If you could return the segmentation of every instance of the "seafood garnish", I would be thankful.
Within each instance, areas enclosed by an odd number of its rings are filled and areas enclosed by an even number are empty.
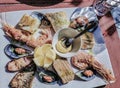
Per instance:
[[[53,84],[57,83],[58,79],[59,80],[57,75],[53,72],[48,70],[43,70],[40,72],[38,72],[39,80],[40,82],[49,84]]]
[[[8,44],[5,48],[4,50],[6,55],[8,55],[10,58],[15,59],[20,58],[26,56],[28,56],[29,54],[29,56],[32,55],[33,55],[33,51],[21,46],[19,46],[12,44]]]
[[[34,72],[33,71],[31,72],[18,72],[11,81],[9,85],[10,87],[11,88],[31,88],[32,86],[32,81],[34,77]]]
[[[9,62],[8,63],[6,67],[7,71],[13,72],[18,71],[24,68],[32,62],[32,57],[21,57],[23,58],[16,59]]]
[[[90,70],[81,70],[83,71],[79,71],[75,73],[79,78],[85,81],[89,81],[95,78],[95,74]]]
[[[111,70],[109,70],[106,68],[100,63],[96,60],[95,59],[93,56],[87,53],[83,52],[79,52],[79,53],[71,58],[72,60],[71,59],[72,62],[71,63],[76,67],[80,69],[81,69],[80,66],[81,65],[82,66],[81,62],[82,63],[86,64],[85,65],[84,68],[86,68],[88,67],[86,66],[91,67],[99,73],[106,81],[111,82],[109,81],[114,81],[115,79],[115,78],[110,71]]]
[[[33,47],[34,48],[38,46],[41,46],[46,43],[51,43],[52,39],[51,29],[49,28],[42,30],[41,28],[42,35],[36,38],[38,39],[36,39],[31,35],[26,35],[24,32],[24,30],[20,30],[13,27],[7,24],[3,24],[3,29],[7,36],[8,36],[14,39],[25,43],[29,46]]]
[[[19,27],[21,29],[26,31],[30,33],[33,33],[39,28],[40,24],[40,20],[33,17],[27,14],[24,14],[23,16],[17,25],[17,27]]]

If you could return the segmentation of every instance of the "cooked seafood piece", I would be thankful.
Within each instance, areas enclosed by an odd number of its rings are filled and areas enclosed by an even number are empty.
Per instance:
[[[39,28],[40,24],[40,20],[31,16],[27,14],[24,14],[22,18],[21,19],[18,24],[19,28],[29,32],[32,33],[33,33]]]
[[[67,18],[67,14],[65,12],[61,11],[59,12],[53,13],[49,13],[45,14],[50,22],[55,32],[60,29],[67,28],[68,28],[68,27],[70,23],[68,19]]]
[[[11,88],[31,88],[32,86],[32,81],[34,77],[34,71],[30,72],[18,72],[11,81],[9,85],[10,87]]]
[[[7,70],[11,72],[13,72],[18,71],[22,69],[28,65],[32,62],[32,57],[21,57],[23,58],[16,59],[9,62],[8,63],[6,67]]]
[[[70,27],[75,29],[80,28],[80,30],[83,26],[83,29],[85,25],[88,24],[89,21],[87,17],[83,16],[80,16],[78,17],[72,21],[71,20]]]
[[[26,52],[26,50],[22,48],[15,48],[15,52],[18,54],[25,54]]]
[[[68,83],[68,82],[73,80],[75,75],[74,74],[74,73],[70,65],[66,59],[58,59],[54,61],[53,66],[55,70],[61,79],[63,84]]]
[[[85,81],[89,81],[95,78],[95,74],[90,70],[81,70],[83,71],[79,71],[75,73],[79,78]]]
[[[57,75],[53,72],[48,70],[44,70],[39,72],[38,73],[40,82],[50,84],[54,84],[59,80]]]
[[[109,69],[108,71],[108,69],[103,66],[105,65],[103,65],[96,60],[93,56],[87,53],[83,52],[79,52],[79,53],[71,58],[71,61],[72,65],[80,69],[81,69],[82,64],[81,63],[87,64],[85,66],[83,65],[84,68],[86,68],[86,66],[91,67],[99,73],[105,80],[109,82],[110,81],[115,81],[115,77],[113,75],[110,71]]]
[[[82,40],[81,44],[82,42],[81,46],[82,51],[83,50],[92,49],[95,43],[95,40],[93,34],[89,32],[87,32],[81,36],[81,42]]]
[[[92,57],[91,55],[87,55],[86,52],[84,56],[84,53],[81,52],[71,58],[71,62],[73,66],[74,66],[80,70],[83,70],[89,67],[88,61],[85,59],[88,59]],[[83,54],[83,55],[82,56],[82,54]]]
[[[51,28],[43,29],[41,29],[41,35],[39,37],[35,38],[34,39],[33,35],[26,35],[25,31],[24,30],[20,30],[13,27],[7,24],[3,24],[3,29],[6,35],[14,39],[25,43],[29,46],[33,47],[34,48],[38,46],[41,46],[46,43],[51,43],[52,39]]]
[[[93,75],[93,71],[91,70],[84,70],[83,74],[87,77],[89,77]]]
[[[115,78],[110,70],[106,68],[100,63],[96,60],[94,60],[92,64],[91,64],[94,70],[95,69],[106,81],[110,82],[111,81],[115,81]]]
[[[33,51],[24,47],[15,45],[13,44],[8,44],[5,48],[4,50],[6,55],[7,55],[11,58],[14,59],[24,57],[24,56],[33,55]]]

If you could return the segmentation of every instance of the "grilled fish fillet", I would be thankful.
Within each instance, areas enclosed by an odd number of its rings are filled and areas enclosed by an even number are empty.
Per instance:
[[[81,49],[85,50],[88,49],[92,49],[95,43],[94,37],[92,33],[88,32],[87,32],[81,36],[81,42],[82,40]]]
[[[74,73],[72,69],[67,60],[60,59],[56,59],[58,60],[54,61],[53,66],[56,71],[61,79],[63,84],[65,83],[69,83],[68,82],[73,80],[74,78]]]
[[[47,13],[46,15],[52,26],[55,32],[60,29],[67,28],[68,27],[70,23],[68,19],[67,20],[67,16],[65,12],[61,11],[60,12],[52,13]]]
[[[6,67],[8,71],[12,72],[20,70],[28,65],[32,62],[32,58],[30,57],[25,57],[17,59],[16,59],[9,62],[8,63]]]
[[[20,72],[18,73],[17,73],[11,81],[9,85],[10,87],[11,88],[31,88],[32,84],[31,86],[32,82],[32,81],[34,77],[34,72]]]
[[[39,28],[40,22],[39,20],[30,16],[31,15],[24,14],[20,21],[19,20],[18,26],[22,29],[31,33],[33,33]]]

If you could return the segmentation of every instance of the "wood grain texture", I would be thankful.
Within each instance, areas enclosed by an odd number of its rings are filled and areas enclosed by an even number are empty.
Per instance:
[[[21,10],[36,9],[41,9],[56,8],[61,8],[76,7],[84,7],[92,5],[94,0],[61,0],[63,1],[59,0],[40,0],[32,2],[34,1],[32,0],[33,1],[29,0],[18,0],[20,1],[12,0],[8,1],[10,0],[1,0],[4,2],[0,2],[0,12],[13,11],[17,10]]]
[[[73,2],[77,2],[75,3],[79,2],[77,3],[82,2],[90,1],[90,2],[94,0],[0,0],[0,3],[17,3],[26,2],[30,3],[30,2],[34,3],[38,3],[39,1],[39,3],[48,2],[53,2],[51,3],[58,2],[65,2],[63,3],[69,2],[67,3]]]
[[[84,7],[92,5],[94,0],[35,0],[37,1],[33,0],[0,0],[0,12],[12,11],[21,10],[38,9],[42,9],[57,8],[61,8],[78,7]],[[120,39],[118,38],[118,34],[116,30],[111,36],[110,36],[106,34],[106,30],[111,30],[115,29],[115,27],[114,22],[112,17],[109,12],[109,14],[100,18],[99,19],[99,24],[101,28],[103,35],[104,33],[104,38],[106,43],[106,47],[107,46],[111,61],[115,75],[116,79],[116,82],[112,84],[107,85],[106,88],[120,88],[119,86],[120,80],[120,68],[119,70],[120,64]],[[101,86],[100,88],[102,88]]]
[[[119,88],[120,76],[120,69],[117,68],[120,67],[120,63],[119,65],[120,61],[120,54],[119,56],[120,48],[120,39],[118,38],[118,34],[116,30],[112,35],[113,36],[110,36],[106,34],[106,30],[111,30],[111,28],[115,28],[114,22],[112,17],[109,12],[109,15],[105,16],[103,16],[103,17],[99,19],[99,24],[101,28],[103,35],[105,33],[104,37],[107,48],[109,53],[110,59],[112,64],[116,79],[116,82],[112,84],[106,86],[106,88]]]

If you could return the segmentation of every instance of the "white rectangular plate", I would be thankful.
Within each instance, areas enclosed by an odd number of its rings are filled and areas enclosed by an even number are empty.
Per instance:
[[[53,85],[49,85],[45,84],[39,82],[36,77],[35,77],[33,81],[32,88],[41,88],[39,87],[44,88],[91,88],[99,86],[106,85],[106,83],[107,82],[103,81],[103,79],[96,77],[96,78],[92,80],[87,82],[74,80],[66,84],[61,86],[57,84]],[[0,88],[9,88],[8,85],[11,80],[15,75],[17,73],[9,73],[5,71],[5,67],[9,60],[10,62],[10,59],[5,55],[4,51],[4,47],[8,44],[9,44],[9,41],[4,37],[4,33],[0,28]],[[50,9],[34,10],[30,10],[18,11],[10,12],[0,13],[0,18],[4,21],[5,21],[10,24],[14,26],[17,24],[20,19],[25,13],[29,14],[34,11],[38,11],[44,13],[48,13],[52,12],[53,14],[53,12],[64,11],[67,13],[68,18],[70,17],[73,12],[76,8],[60,8],[58,9]],[[105,47],[105,50],[95,56],[96,58],[97,56],[97,59],[109,69],[113,72],[110,60],[107,49]]]

